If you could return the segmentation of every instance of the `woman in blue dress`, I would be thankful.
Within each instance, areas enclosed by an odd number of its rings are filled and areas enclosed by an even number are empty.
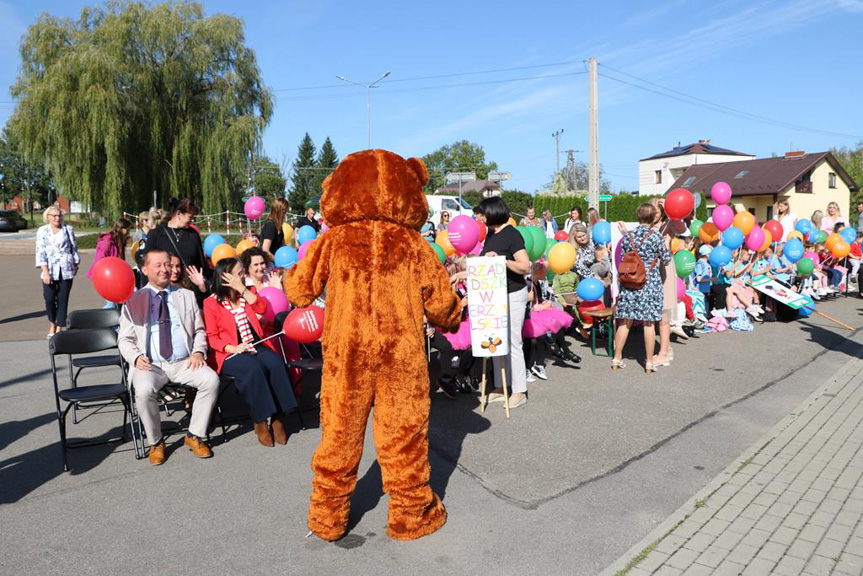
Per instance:
[[[648,374],[657,370],[653,361],[655,344],[655,323],[661,321],[663,306],[663,290],[660,269],[671,261],[671,254],[665,244],[662,235],[651,229],[658,216],[658,209],[650,203],[642,203],[637,210],[638,227],[630,233],[622,222],[618,223],[623,235],[621,242],[621,255],[634,249],[637,250],[644,264],[646,275],[646,282],[643,287],[637,290],[631,290],[621,285],[616,314],[618,319],[623,321],[617,327],[614,345],[615,352],[612,361],[612,369],[617,370],[626,367],[621,356],[634,320],[643,322],[646,359],[645,370]]]

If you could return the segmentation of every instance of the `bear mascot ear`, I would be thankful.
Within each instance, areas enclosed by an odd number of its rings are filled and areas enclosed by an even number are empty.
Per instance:
[[[427,169],[423,161],[418,158],[413,157],[406,160],[408,164],[420,180],[421,186],[425,186],[429,182],[429,177]]]

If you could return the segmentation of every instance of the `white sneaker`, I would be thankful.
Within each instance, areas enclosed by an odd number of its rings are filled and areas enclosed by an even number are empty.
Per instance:
[[[536,379],[533,374],[531,370],[527,370],[526,373],[526,380],[529,384],[530,383],[536,382]]]
[[[531,372],[537,377],[543,380],[547,380],[548,378],[547,374],[543,366],[541,366],[534,364],[531,368],[529,372]]]
[[[746,312],[750,315],[756,320],[760,320],[760,314],[758,310],[753,307],[755,306],[751,306],[747,308],[746,307]]]

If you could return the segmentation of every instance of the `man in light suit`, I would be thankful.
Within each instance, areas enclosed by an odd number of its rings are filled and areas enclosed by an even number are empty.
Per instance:
[[[162,435],[158,404],[158,392],[170,381],[197,389],[189,427],[184,443],[200,458],[209,458],[213,454],[205,442],[209,421],[219,392],[219,377],[205,362],[207,342],[202,315],[193,292],[170,285],[170,255],[165,251],[151,250],[145,254],[141,270],[148,279],[148,284],[133,294],[123,307],[120,318],[118,344],[121,353],[130,366],[129,381],[134,385],[136,406],[151,446],[148,460],[154,465],[161,465],[165,459],[165,443]]]

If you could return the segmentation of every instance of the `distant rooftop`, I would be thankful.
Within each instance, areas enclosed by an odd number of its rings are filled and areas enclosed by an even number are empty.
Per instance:
[[[466,180],[461,182],[461,192],[475,191],[482,192],[488,190],[500,190],[500,185],[498,182],[489,180]],[[447,185],[439,189],[439,191],[455,192],[459,192],[459,183],[455,182]]]
[[[680,145],[668,151],[643,159],[648,160],[696,154],[727,155],[746,156],[754,156],[754,155],[723,148],[710,144],[710,140],[700,140],[699,142],[685,145]]]

